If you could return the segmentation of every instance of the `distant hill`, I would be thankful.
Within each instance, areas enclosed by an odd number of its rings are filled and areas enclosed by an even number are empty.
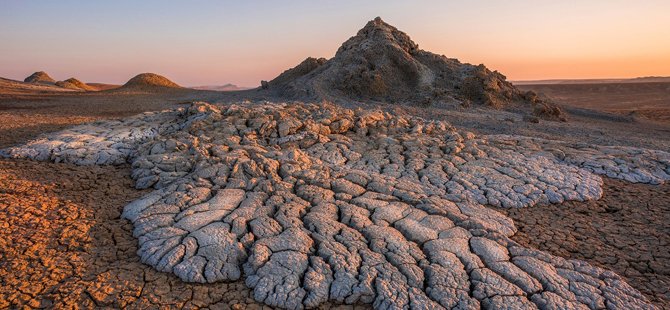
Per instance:
[[[629,79],[630,82],[635,83],[657,82],[670,82],[670,77],[651,76],[649,77],[639,77],[631,79]]]
[[[0,97],[7,95],[30,95],[47,93],[60,92],[73,92],[74,90],[69,89],[56,86],[57,85],[42,83],[35,83],[25,82],[2,78],[0,78]]]
[[[33,83],[48,84],[52,85],[56,83],[56,80],[55,80],[49,76],[46,72],[42,71],[37,71],[39,72],[36,72],[24,79],[24,82],[29,83]]]
[[[598,84],[621,83],[645,83],[666,82],[670,82],[670,77],[651,76],[649,77],[641,77],[626,79],[557,79],[535,80],[512,81],[513,84],[518,85],[545,85],[568,84]]]
[[[229,84],[219,85],[211,85],[201,86],[191,87],[194,89],[202,90],[223,91],[237,91],[251,89],[250,87],[241,87],[233,84],[227,83]]]
[[[61,87],[75,90],[92,91],[96,91],[97,89],[86,84],[75,78],[70,78],[68,79],[63,81],[59,81],[55,83],[55,85]]]
[[[56,88],[60,88],[77,91],[98,91],[118,87],[117,85],[112,85],[96,83],[88,84],[81,81],[73,77],[62,81],[56,81],[45,72],[43,71],[38,71],[26,78],[25,78],[23,83],[44,85],[49,86],[53,86]],[[30,89],[25,86],[19,85],[20,81],[14,81],[14,83],[9,83],[10,80],[5,79],[5,86],[12,84],[12,87],[18,87],[24,89]]]
[[[182,88],[182,87],[163,76],[157,74],[151,73],[143,73],[134,77],[124,84],[120,89],[135,89],[158,88]]]

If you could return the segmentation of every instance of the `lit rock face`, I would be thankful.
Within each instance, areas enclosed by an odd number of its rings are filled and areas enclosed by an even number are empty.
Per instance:
[[[244,279],[257,300],[271,306],[294,309],[315,307],[325,302],[372,303],[375,308],[493,308],[616,309],[653,308],[644,297],[615,274],[576,260],[568,260],[519,245],[508,238],[517,231],[511,219],[484,206],[522,207],[573,200],[598,199],[602,195],[600,174],[635,182],[660,183],[670,180],[670,153],[632,148],[590,146],[513,136],[476,137],[471,133],[458,131],[446,123],[392,115],[378,111],[353,111],[329,105],[279,104],[216,106],[200,103],[184,109],[145,114],[123,121],[103,122],[77,127],[2,152],[6,157],[22,157],[84,164],[117,164],[131,161],[137,188],[155,187],[156,191],[126,206],[123,216],[132,222],[140,245],[139,254],[143,262],[190,282],[212,282]]]

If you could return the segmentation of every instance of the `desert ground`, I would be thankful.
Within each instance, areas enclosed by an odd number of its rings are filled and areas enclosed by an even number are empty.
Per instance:
[[[574,109],[583,109],[598,110],[620,115],[624,117],[637,118],[667,122],[670,118],[670,112],[668,105],[670,98],[670,82],[664,81],[650,82],[624,83],[620,82],[610,83],[566,84],[549,84],[519,85],[520,89],[531,90],[544,94]]]
[[[73,79],[57,88],[53,82],[0,80],[0,280],[0,308],[186,308],[231,309],[294,308],[347,309],[370,308],[447,308],[670,309],[670,181],[669,175],[670,125],[667,83],[620,84],[512,85],[500,73],[422,51],[405,34],[376,18],[349,40],[332,60],[310,58],[258,88],[226,92],[181,87],[158,75],[140,75],[123,86],[85,84]],[[354,69],[360,76],[347,71],[362,46],[374,48],[365,52],[370,63]],[[333,87],[332,81],[346,81],[341,88]]]
[[[158,307],[261,308],[242,281],[225,284],[187,284],[171,274],[159,272],[139,262],[136,242],[132,235],[132,224],[120,217],[123,207],[148,191],[134,189],[129,166],[82,167],[71,164],[23,160],[1,159],[1,204],[3,252],[1,257],[3,288],[0,294],[3,307],[15,308],[76,307],[126,307],[135,308]],[[511,210],[491,207],[512,217],[519,230],[512,238],[518,242],[561,257],[580,259],[600,267],[615,271],[659,307],[670,307],[670,236],[670,185],[633,184],[606,178],[603,199],[586,202],[571,202]],[[186,90],[158,92],[116,93],[48,93],[5,95],[0,100],[0,146],[6,147],[23,143],[49,132],[96,120],[121,118],[142,112],[174,108],[195,100],[219,101],[252,99],[256,94],[232,94]],[[444,119],[479,133],[511,133],[569,139],[570,135],[561,132],[575,132],[577,137],[590,137],[597,142],[609,142],[659,148],[667,147],[670,124],[640,120],[621,120],[593,107],[589,114],[573,115],[568,123],[543,122],[536,124],[525,122],[513,114],[502,111],[484,114],[466,111],[387,106],[388,111]]]

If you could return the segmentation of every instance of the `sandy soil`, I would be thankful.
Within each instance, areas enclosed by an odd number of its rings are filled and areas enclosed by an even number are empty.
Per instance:
[[[87,167],[27,161],[0,160],[0,273],[0,308],[80,307],[89,308],[104,306],[137,308],[160,307],[261,308],[249,296],[249,291],[242,282],[207,285],[186,284],[171,275],[158,272],[140,263],[135,253],[137,244],[131,233],[132,224],[119,218],[123,205],[145,193],[132,188],[128,167]],[[574,203],[506,211],[515,220],[519,230],[515,240],[564,257],[583,259],[617,272],[659,306],[670,307],[670,256],[670,209],[670,185],[650,186],[607,180],[604,199],[596,202]],[[66,94],[40,94],[0,96],[0,147],[21,143],[47,132],[96,119],[122,117],[150,110],[159,110],[197,99],[213,102],[254,98],[254,91],[226,94],[201,91],[181,90],[164,93],[117,93],[109,92]],[[468,113],[463,111],[435,113],[436,109],[428,110],[402,109],[401,113],[410,113],[447,119],[456,125],[481,133],[512,133],[550,137],[583,138],[593,142],[620,143],[668,150],[670,135],[662,135],[669,128],[665,125],[624,122],[610,119],[599,114],[573,117],[568,125],[544,121],[539,124],[526,123],[505,112]]]

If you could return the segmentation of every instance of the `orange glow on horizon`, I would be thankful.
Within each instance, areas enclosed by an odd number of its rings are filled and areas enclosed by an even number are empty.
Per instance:
[[[140,3],[133,1],[106,2],[76,1],[79,5],[63,6],[55,2],[6,2],[0,12],[0,37],[0,76],[20,80],[36,71],[45,71],[58,80],[74,77],[84,81],[122,84],[139,72],[155,72],[185,86],[235,84],[239,86],[258,86],[261,80],[269,80],[308,57],[332,57],[340,45],[377,15],[408,34],[422,49],[473,64],[483,64],[506,75],[509,80],[611,78],[628,78],[646,76],[670,76],[670,0],[629,1],[625,0],[594,0],[579,2],[536,0],[517,0],[503,1],[475,0],[464,2],[427,0],[420,5],[410,1],[321,2],[298,0],[286,3],[211,1],[197,5],[180,1],[148,1]]]

